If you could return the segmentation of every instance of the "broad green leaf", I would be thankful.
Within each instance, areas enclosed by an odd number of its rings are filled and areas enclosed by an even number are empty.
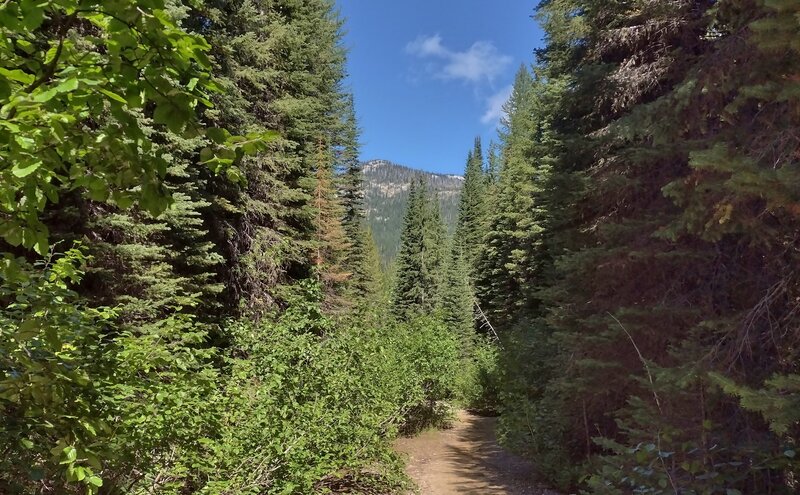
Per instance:
[[[26,177],[30,175],[36,171],[43,163],[40,161],[24,166],[16,165],[12,168],[12,174],[17,177],[22,178]]]
[[[43,103],[47,102],[57,95],[59,92],[57,88],[53,88],[37,94],[33,97],[33,101],[40,103]]]
[[[20,3],[21,10],[23,15],[22,23],[28,30],[32,31],[38,28],[43,22],[45,17],[44,15],[44,11],[36,0],[22,0]]]
[[[77,458],[77,449],[73,446],[67,446],[62,450],[63,458],[60,464],[68,464],[74,462]]]
[[[206,135],[209,139],[215,143],[220,144],[224,143],[232,136],[227,130],[219,128],[214,127],[206,130]]]
[[[114,100],[123,104],[127,104],[128,102],[127,100],[118,94],[104,88],[98,88],[98,91],[105,95],[113,100]]]
[[[172,131],[178,133],[182,131],[186,123],[178,110],[174,105],[167,103],[163,103],[155,108],[153,116],[154,122],[165,125]]]
[[[60,83],[55,87],[56,91],[60,93],[64,93],[73,91],[78,88],[79,83],[78,79],[74,78],[70,78]]]
[[[36,336],[39,332],[39,322],[34,319],[27,319],[20,324],[15,335],[18,342],[25,342]]]
[[[16,225],[11,224],[3,233],[3,237],[7,242],[13,246],[18,246],[22,243],[23,239],[23,232],[22,228]]]
[[[10,80],[16,81],[26,85],[34,82],[35,76],[22,71],[17,69],[9,70],[4,68],[0,68],[0,75],[1,75]]]
[[[43,232],[38,232],[35,237],[35,241],[32,247],[36,253],[42,256],[46,256],[49,251],[49,243],[47,234]]]

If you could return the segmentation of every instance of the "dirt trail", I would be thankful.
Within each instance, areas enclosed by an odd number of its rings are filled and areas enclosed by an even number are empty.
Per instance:
[[[410,477],[417,483],[421,495],[557,495],[553,492],[538,488],[532,477],[530,464],[498,447],[495,435],[496,418],[480,417],[461,411],[452,429],[441,431],[428,431],[415,438],[404,438],[397,441],[395,449],[409,456],[407,471]]]

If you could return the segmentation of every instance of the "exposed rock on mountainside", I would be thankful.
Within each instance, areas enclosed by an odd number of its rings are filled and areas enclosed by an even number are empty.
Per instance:
[[[403,220],[410,184],[415,178],[422,177],[427,181],[429,191],[439,196],[442,213],[442,217],[450,232],[454,229],[458,213],[458,205],[464,178],[460,176],[430,173],[396,164],[386,160],[371,160],[364,163],[365,206],[369,223],[384,263],[392,262],[398,252]]]

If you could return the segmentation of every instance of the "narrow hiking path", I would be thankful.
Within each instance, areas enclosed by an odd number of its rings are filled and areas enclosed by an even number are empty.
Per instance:
[[[428,431],[414,438],[401,438],[394,444],[397,450],[408,455],[407,473],[416,482],[421,495],[555,495],[555,493],[538,488],[533,478],[531,466],[525,461],[503,450],[497,443],[495,433],[496,418],[481,417],[460,410],[451,430]]]

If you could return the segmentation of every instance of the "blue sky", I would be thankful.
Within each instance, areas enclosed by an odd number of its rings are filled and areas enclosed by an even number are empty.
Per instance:
[[[533,50],[542,44],[542,31],[531,17],[538,0],[401,0],[336,0],[342,15],[346,20],[345,43],[349,50],[348,83],[355,96],[356,108],[362,130],[362,159],[384,158],[411,167],[442,173],[461,173],[474,137],[480,135],[487,142],[494,137],[501,106],[509,92],[515,74],[521,64],[530,64],[533,60]]]

